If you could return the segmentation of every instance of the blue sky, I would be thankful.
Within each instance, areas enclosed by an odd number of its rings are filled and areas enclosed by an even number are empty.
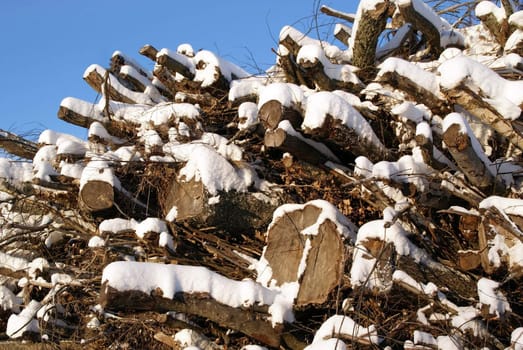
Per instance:
[[[56,115],[61,99],[70,96],[96,103],[98,95],[82,80],[83,71],[92,63],[108,66],[110,56],[117,49],[134,58],[151,70],[154,64],[139,55],[138,50],[145,44],[151,44],[159,49],[166,47],[175,50],[180,43],[190,43],[195,50],[204,49],[212,51],[254,73],[257,66],[265,70],[276,61],[270,48],[276,48],[278,33],[284,25],[290,24],[303,31],[312,30],[311,36],[320,35],[323,39],[332,40],[333,19],[322,14],[313,17],[319,5],[327,5],[346,12],[354,12],[357,2],[336,0],[314,1],[295,0],[233,1],[219,1],[195,0],[183,1],[154,0],[150,1],[64,0],[2,0],[0,6],[0,36],[2,40],[0,98],[1,113],[0,127],[20,134],[37,133],[48,128],[85,137],[87,132],[83,129],[68,124],[59,120]]]

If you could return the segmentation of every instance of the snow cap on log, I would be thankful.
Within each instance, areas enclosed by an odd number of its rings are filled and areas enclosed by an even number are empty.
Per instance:
[[[375,220],[365,223],[358,231],[356,245],[353,256],[353,260],[350,272],[350,278],[352,286],[360,286],[375,290],[383,291],[391,288],[392,284],[393,264],[389,259],[393,260],[394,255],[381,253],[382,250],[390,250],[390,244],[395,253],[405,256],[410,256],[416,263],[426,263],[429,259],[427,254],[408,240],[406,231],[397,222],[392,224],[387,220]],[[378,258],[385,258],[381,267],[375,268],[375,264],[379,264]],[[382,257],[385,255],[392,255],[388,257]],[[391,271],[383,271],[387,269]]]
[[[82,173],[80,180],[80,188],[79,197],[83,204],[90,210],[95,211],[107,209],[113,206],[114,200],[114,189],[120,189],[120,182],[115,176],[112,168],[105,160],[93,159],[87,164]]]
[[[366,327],[361,326],[348,316],[340,315],[333,315],[323,323],[314,335],[313,344],[331,338],[337,338],[348,339],[359,343],[373,345],[378,345],[382,340],[378,335],[377,328],[373,325]]]
[[[455,89],[462,85],[466,86],[473,91],[486,97],[486,102],[492,105],[505,119],[514,120],[519,118],[521,113],[521,107],[523,104],[523,81],[510,81],[503,78],[487,67],[479,62],[465,56],[460,56],[446,61],[439,66],[438,71],[441,74],[439,83],[442,89]]]
[[[195,64],[196,70],[195,72],[194,81],[201,82],[203,88],[204,87],[210,86],[217,82],[220,77],[224,77],[228,85],[232,80],[246,78],[251,75],[241,68],[234,64],[221,58],[209,51],[205,50],[201,50],[194,56],[193,61]]]
[[[258,280],[265,285],[279,286],[283,288],[294,285],[296,289],[296,305],[320,304],[326,301],[328,296],[338,283],[343,263],[343,238],[354,240],[356,227],[331,204],[323,200],[315,200],[302,204],[286,204],[279,207],[273,214],[273,220],[266,231],[267,243],[262,256],[256,267],[258,272]]]
[[[345,140],[344,144],[356,148],[356,153],[361,154],[370,154],[377,157],[378,155],[382,156],[389,153],[374,132],[372,128],[365,118],[352,106],[342,97],[338,94],[326,91],[322,91],[310,95],[307,99],[304,118],[302,125],[304,132],[310,134],[320,134],[328,137],[333,128],[346,128],[350,132],[355,134],[357,140]],[[333,118],[333,123],[327,120]]]

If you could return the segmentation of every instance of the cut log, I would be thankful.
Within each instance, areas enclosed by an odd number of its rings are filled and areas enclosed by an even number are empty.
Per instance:
[[[267,243],[263,256],[267,261],[272,271],[272,279],[278,286],[288,282],[300,282],[300,287],[296,301],[296,305],[320,304],[326,301],[329,295],[338,284],[344,260],[343,241],[343,235],[340,231],[340,223],[331,217],[326,219],[320,219],[321,215],[325,213],[320,200],[301,205],[290,205],[289,209],[279,209],[267,232]]]
[[[110,183],[103,181],[96,180],[92,180],[87,182],[80,188],[79,197],[81,201],[89,210],[94,211],[98,211],[110,208],[114,205],[114,192],[113,187]]]
[[[276,148],[284,152],[288,152],[298,159],[309,163],[313,165],[323,165],[328,159],[325,155],[298,137],[289,134],[284,129],[278,128],[274,130],[267,130],[265,134],[264,141],[265,146],[269,148]]]
[[[398,69],[404,60],[392,57],[386,60],[380,67],[381,69],[377,76],[376,81],[383,84],[391,86],[404,92],[410,96],[409,100],[414,101],[421,101],[435,113],[442,114],[447,114],[452,112],[440,92],[437,86],[437,81],[435,76],[421,69],[413,64],[408,68]],[[423,74],[423,80],[418,80],[414,81],[412,76]],[[419,84],[419,81],[424,82],[423,86]]]
[[[152,60],[152,61],[156,61],[158,50],[154,47],[151,45],[147,44],[143,46],[139,51],[140,54]]]
[[[297,57],[297,62],[304,75],[314,83],[316,89],[329,91],[338,90],[344,90],[352,92],[359,92],[363,86],[357,76],[352,71],[354,67],[348,65],[336,64],[331,63],[327,58],[322,48],[315,45],[304,45],[300,50]]]
[[[347,46],[348,45],[348,41],[351,35],[351,29],[348,27],[344,25],[340,24],[336,24],[334,32],[334,36],[341,42],[345,45]]]
[[[332,149],[337,149],[349,152],[355,156],[365,156],[372,161],[377,161],[385,159],[392,159],[388,149],[372,143],[359,137],[356,131],[344,124],[339,119],[335,118],[328,114],[320,128],[313,129],[305,128],[304,133],[313,137],[313,138],[323,142],[329,147],[333,146]]]
[[[194,315],[202,317],[218,324],[223,327],[233,329],[242,333],[262,343],[272,347],[279,347],[280,343],[281,333],[284,328],[280,325],[273,328],[271,323],[268,319],[268,314],[250,309],[246,310],[231,307],[220,303],[205,295],[182,293],[176,294],[174,298],[170,299],[155,295],[149,295],[140,291],[119,291],[104,283],[101,290],[99,302],[105,309],[129,312],[130,310],[137,311],[149,311],[164,312],[173,311],[185,314]]]
[[[4,149],[7,152],[18,157],[29,159],[33,159],[35,155],[38,150],[37,144],[13,133],[0,129],[0,148]]]
[[[366,70],[374,67],[376,56],[376,49],[379,36],[385,28],[387,19],[392,8],[388,0],[377,1],[364,1],[359,2],[358,14],[358,18],[354,21],[359,24],[353,30],[351,38],[349,40],[349,48],[352,52],[352,64],[362,69]],[[375,2],[372,6],[368,3]]]
[[[443,140],[453,158],[455,159],[458,166],[463,172],[469,181],[483,191],[488,191],[494,185],[494,177],[472,146],[470,138],[468,134],[461,131],[461,128],[459,124],[452,124],[443,134]]]
[[[476,6],[475,15],[480,19],[482,23],[492,35],[501,46],[504,46],[510,34],[507,18],[511,15],[507,15],[502,19],[495,15],[503,10],[499,8],[493,3],[489,1],[482,1]]]
[[[195,66],[192,60],[186,56],[177,53],[166,49],[161,49],[157,54],[156,59],[157,63],[165,67],[169,70],[171,74],[175,75],[177,73],[191,80],[195,77]]]
[[[303,118],[300,112],[290,107],[284,106],[280,101],[276,100],[269,100],[262,105],[259,109],[258,114],[258,118],[266,129],[275,129],[282,120],[288,120],[294,128],[300,128]]]
[[[352,24],[355,20],[355,16],[352,14],[348,14],[331,8],[325,5],[322,5],[320,9],[321,12],[327,15],[337,18],[342,19]]]
[[[218,196],[211,196],[201,182],[196,180],[185,181],[167,176],[171,180],[166,181],[167,190],[162,195],[161,203],[165,216],[169,218],[169,214],[174,207],[176,211],[175,222],[188,222],[198,227],[206,227],[215,226],[228,231],[232,233],[264,228],[271,221],[271,213],[280,202],[277,198],[270,198],[263,195],[259,196],[248,192],[244,193],[234,191],[220,192]],[[209,201],[212,197],[214,200]]]
[[[511,122],[503,117],[496,109],[477,94],[463,84],[455,88],[444,91],[445,93],[452,102],[460,105],[469,112],[478,118],[487,125],[489,125],[502,136],[521,150],[523,150],[523,134],[514,128]]]
[[[124,121],[111,119],[104,119],[97,105],[91,104],[87,102],[71,98],[67,98],[62,101],[57,114],[59,118],[71,124],[86,128],[90,127],[93,122],[100,122],[110,134],[119,138],[132,138],[136,136],[136,125],[128,121]]]
[[[141,104],[154,104],[150,97],[142,93],[133,91],[122,85],[115,76],[105,69],[98,65],[92,65],[84,72],[84,80],[97,92],[108,96],[111,100],[121,102],[132,104],[140,103]]]

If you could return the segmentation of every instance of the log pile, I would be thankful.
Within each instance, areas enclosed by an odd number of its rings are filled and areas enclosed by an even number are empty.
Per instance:
[[[485,0],[476,6],[477,25],[453,25],[420,0],[361,0],[356,15],[323,6],[322,12],[341,21],[334,32],[346,49],[309,36],[288,25],[281,30],[275,65],[263,75],[254,76],[212,52],[181,44],[176,51],[144,45],[138,52],[155,64],[151,72],[119,50],[112,55],[109,66],[90,65],[83,79],[103,97],[96,105],[68,96],[58,107],[58,118],[88,129],[87,140],[47,129],[34,141],[0,129],[0,147],[11,156],[0,158],[0,322],[4,330],[0,348],[63,347],[67,348],[242,349],[338,349],[353,348],[456,349],[467,348],[520,349],[523,345],[523,288],[523,222],[522,157],[523,59],[521,55],[523,16],[507,0],[499,7]]]

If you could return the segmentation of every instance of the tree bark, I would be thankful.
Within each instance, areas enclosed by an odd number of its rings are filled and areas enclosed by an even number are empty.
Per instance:
[[[460,105],[487,125],[489,125],[502,136],[506,138],[510,142],[521,150],[523,150],[523,134],[517,131],[509,120],[507,120],[492,106],[486,102],[477,94],[463,84],[458,87],[450,90],[445,91],[445,93],[452,102]]]
[[[390,4],[388,0],[377,2],[373,10],[363,10],[358,20],[358,25],[356,31],[352,33],[353,40],[349,41],[353,44],[352,51],[352,64],[361,69],[367,70],[375,67],[376,52],[377,44],[379,36],[385,28],[390,9]],[[359,4],[362,6],[364,1]]]
[[[443,140],[452,156],[455,160],[458,166],[463,172],[467,178],[473,185],[486,192],[494,186],[494,178],[472,146],[469,135],[460,131],[460,125],[456,124],[452,124],[443,134]]]
[[[33,159],[35,155],[38,150],[37,144],[22,137],[8,131],[0,129],[0,148],[13,155],[26,159]]]
[[[489,13],[482,16],[478,16],[482,23],[492,35],[501,46],[504,46],[507,40],[510,35],[508,22],[506,19],[499,23],[496,17],[493,13]]]
[[[298,159],[309,163],[316,166],[324,164],[328,159],[325,155],[304,141],[297,137],[288,134],[282,129],[278,128],[274,130],[267,130],[265,134],[264,141],[265,146],[269,148],[276,148],[284,152],[288,152]]]
[[[413,1],[402,1],[398,6],[400,12],[405,21],[411,23],[415,29],[423,33],[426,38],[430,51],[435,57],[439,57],[439,56],[443,50],[441,46],[440,37],[440,30],[434,26],[434,24],[421,13],[416,10]],[[436,12],[433,14],[437,16]]]
[[[200,316],[218,324],[223,327],[233,329],[242,333],[262,343],[272,347],[279,347],[283,325],[278,325],[273,328],[266,312],[259,311],[255,310],[235,308],[222,304],[205,295],[192,294],[186,293],[179,293],[172,299],[165,298],[161,296],[149,295],[139,291],[118,291],[104,282],[100,293],[99,302],[105,309],[112,310],[122,310],[128,312],[129,310],[140,311],[152,311],[161,312],[174,311],[186,314]]]

